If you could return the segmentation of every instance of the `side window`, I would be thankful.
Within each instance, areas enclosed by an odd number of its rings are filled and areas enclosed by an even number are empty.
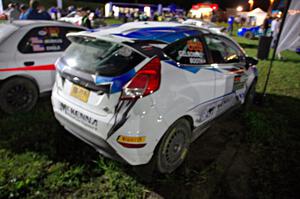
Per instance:
[[[18,45],[18,48],[20,52],[25,54],[34,53],[56,52],[64,51],[70,44],[70,41],[66,38],[66,34],[70,32],[77,32],[82,30],[80,29],[73,28],[55,27],[37,27],[39,28],[34,28],[27,33],[23,38]]]
[[[194,65],[198,65],[207,63],[206,55],[205,55],[203,42],[202,42],[200,38],[196,37],[191,38],[172,44],[171,46],[166,49],[165,53],[171,58],[177,62],[181,64]]]
[[[205,40],[212,57],[213,63],[239,63],[244,61],[244,57],[243,54],[238,48],[235,44],[228,40],[227,39],[215,36],[205,36]]]

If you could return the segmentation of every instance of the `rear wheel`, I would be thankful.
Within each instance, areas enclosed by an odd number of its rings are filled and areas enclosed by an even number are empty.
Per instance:
[[[254,34],[252,32],[248,31],[245,33],[245,38],[249,39],[253,39],[254,38]]]
[[[177,121],[169,128],[164,136],[161,141],[156,152],[157,157],[156,158],[157,168],[160,173],[170,173],[172,172],[182,164],[188,152],[191,141],[191,127],[189,122],[185,119],[180,119]]]
[[[20,77],[16,77],[8,80],[3,83],[0,87],[0,109],[5,112],[11,114],[13,114],[19,112],[26,112],[32,109],[36,103],[38,99],[38,90],[36,85],[30,80],[25,78]]]

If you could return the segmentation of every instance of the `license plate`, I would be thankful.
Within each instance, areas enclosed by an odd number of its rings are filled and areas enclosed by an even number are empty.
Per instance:
[[[73,84],[71,88],[71,91],[70,95],[86,103],[88,100],[90,93],[90,91],[80,86]]]

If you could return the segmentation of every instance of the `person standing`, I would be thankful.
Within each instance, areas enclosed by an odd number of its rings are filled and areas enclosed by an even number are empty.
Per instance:
[[[276,32],[277,25],[279,21],[279,18],[276,18],[272,20],[271,25],[271,35],[273,36]]]
[[[21,11],[19,18],[20,19],[22,19],[23,18],[25,13],[26,13],[27,9],[27,6],[25,4],[21,4],[20,7],[20,13]]]
[[[89,15],[88,10],[90,9],[86,8],[82,8],[80,9],[79,10],[80,16],[82,17],[81,24],[81,26],[87,27],[88,29],[92,29],[91,22],[88,16]]]
[[[9,10],[8,8],[7,14],[8,20],[11,21],[19,19],[20,13],[20,11],[18,9],[16,4],[12,3],[11,2],[8,6]]]
[[[268,16],[264,19],[263,26],[263,35],[266,36],[267,36],[267,35],[269,28],[269,23],[270,17]]]
[[[51,20],[51,16],[45,11],[44,10],[40,11],[39,8],[40,8],[40,4],[39,1],[35,0],[31,0],[30,3],[30,7],[23,15],[20,19],[25,20]]]
[[[234,18],[235,17],[231,16],[228,18],[228,25],[227,32],[229,32],[230,36],[232,36],[233,30]]]

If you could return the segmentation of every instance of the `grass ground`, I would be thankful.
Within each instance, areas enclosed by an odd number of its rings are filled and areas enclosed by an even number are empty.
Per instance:
[[[29,113],[12,116],[0,114],[0,198],[162,198],[297,198],[300,194],[298,180],[300,176],[300,136],[299,132],[300,104],[300,56],[292,52],[284,52],[285,61],[275,60],[264,106],[256,106],[249,112],[243,115],[235,113],[225,120],[217,124],[193,144],[191,152],[185,165],[174,174],[165,176],[156,176],[152,183],[143,183],[133,171],[131,167],[106,159],[101,158],[94,150],[69,134],[54,119],[49,98],[40,99],[38,105]],[[260,77],[258,83],[257,91],[261,94],[267,71],[269,61],[260,61],[258,65]],[[258,42],[234,37],[244,47],[249,55],[255,56]]]

